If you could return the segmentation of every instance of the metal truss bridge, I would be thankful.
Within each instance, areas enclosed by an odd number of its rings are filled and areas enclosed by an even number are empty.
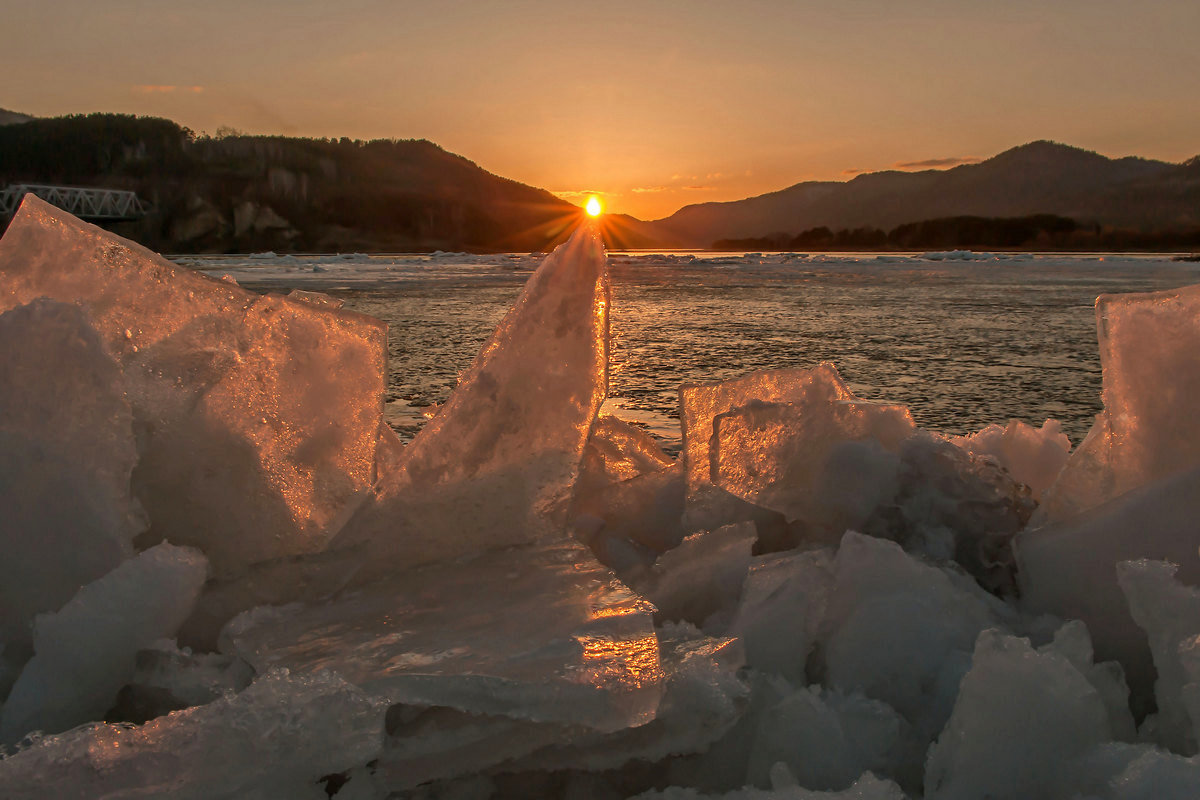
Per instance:
[[[149,212],[149,206],[138,197],[135,192],[98,188],[71,187],[31,184],[12,184],[0,191],[0,219],[11,218],[16,212],[25,194],[30,193],[82,219],[89,220],[131,220],[141,218]]]

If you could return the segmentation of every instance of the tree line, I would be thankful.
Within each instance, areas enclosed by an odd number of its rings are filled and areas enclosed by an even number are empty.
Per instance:
[[[813,227],[795,235],[779,234],[761,237],[717,240],[711,247],[716,250],[740,251],[843,250],[900,250],[977,249],[1060,251],[1178,251],[1200,248],[1200,228],[1153,231],[1126,230],[1097,225],[1087,225],[1070,218],[1048,214],[1017,217],[952,216],[902,224],[888,231],[873,226],[834,230],[826,226]]]

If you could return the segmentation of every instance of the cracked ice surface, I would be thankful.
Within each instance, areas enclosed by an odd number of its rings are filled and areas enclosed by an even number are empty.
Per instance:
[[[133,476],[133,491],[147,510],[153,536],[203,548],[218,575],[235,573],[254,561],[320,550],[373,481],[375,449],[382,412],[386,326],[372,318],[281,297],[262,297],[182,268],[135,244],[97,228],[29,195],[0,242],[0,310],[6,310],[44,296],[82,306],[122,370],[141,461]]]

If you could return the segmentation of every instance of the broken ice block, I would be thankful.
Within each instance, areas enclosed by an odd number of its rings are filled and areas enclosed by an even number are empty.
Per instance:
[[[1200,462],[1200,415],[1196,415],[1192,399],[1200,394],[1200,370],[1196,369],[1195,355],[1200,346],[1200,285],[1180,289],[1140,294],[1101,295],[1096,302],[1097,325],[1103,376],[1103,399],[1118,454],[1114,464],[1118,472],[1116,492],[1126,491]]]
[[[326,796],[320,778],[366,764],[381,751],[386,705],[330,674],[291,678],[283,672],[260,677],[246,691],[200,706],[173,713],[140,726],[106,725],[87,727],[43,739],[0,762],[0,795],[9,800],[90,800],[97,797],[169,797],[173,800],[239,800],[246,798],[298,798]]]
[[[439,412],[404,450],[402,466],[382,479],[373,498],[355,515],[334,546],[364,546],[379,574],[396,564],[409,565],[456,557],[488,548],[509,546],[563,533],[568,505],[588,433],[607,390],[607,363],[609,286],[603,247],[595,233],[584,225],[543,262]]]
[[[1058,522],[1170,474],[1200,465],[1200,417],[1195,412],[1192,400],[1200,391],[1200,370],[1196,369],[1195,354],[1200,346],[1200,285],[1158,292],[1102,295],[1096,301],[1097,328],[1102,369],[1102,397],[1105,408],[1084,444],[1069,461],[1050,495],[1051,506],[1037,522]]]
[[[0,743],[12,743],[33,730],[55,733],[102,716],[113,704],[119,690],[133,675],[137,651],[162,638],[173,636],[192,608],[207,574],[205,558],[195,550],[162,544],[141,553],[98,580],[83,587],[59,612],[37,617],[34,634],[35,656],[26,664],[0,713]]]
[[[1177,753],[1188,756],[1196,755],[1200,723],[1194,701],[1200,694],[1200,663],[1195,652],[1200,634],[1200,590],[1180,584],[1175,577],[1177,566],[1163,561],[1138,560],[1118,564],[1117,580],[1128,601],[1132,617],[1147,635],[1157,675],[1154,689],[1158,712],[1156,732],[1159,743]]]
[[[659,631],[665,691],[653,721],[609,733],[553,723],[537,723],[504,717],[456,712],[445,708],[393,707],[386,748],[377,765],[382,782],[394,792],[431,780],[481,772],[498,766],[506,772],[570,770],[613,770],[634,761],[653,762],[672,755],[697,752],[725,733],[740,715],[747,691],[735,674],[742,663],[739,649],[733,640],[707,638],[689,626],[668,625]]]
[[[1186,758],[1168,752],[1149,744],[1106,743],[1063,765],[1053,796],[1102,800],[1192,800],[1200,795],[1200,761],[1196,757]]]
[[[892,542],[847,532],[834,561],[834,578],[819,636],[826,685],[848,692],[857,690],[885,702],[901,713],[926,740],[932,739],[948,717],[979,632],[1011,615],[1000,602],[968,579],[919,562]]]
[[[133,479],[135,494],[148,511],[153,536],[196,546],[210,553],[215,574],[232,574],[255,560],[321,550],[372,481],[375,449],[382,409],[385,367],[385,325],[371,318],[281,297],[263,297],[177,266],[135,244],[80,221],[29,194],[0,242],[0,311],[44,295],[84,307],[122,369],[141,458]]]
[[[740,603],[729,633],[744,641],[747,664],[756,669],[784,676],[798,685],[807,683],[805,672],[806,663],[824,617],[826,604],[833,580],[833,557],[829,549],[766,555],[753,563],[744,583]]]
[[[813,687],[786,691],[783,699],[762,715],[754,735],[747,772],[747,782],[752,785],[769,786],[772,767],[782,762],[799,784],[809,789],[842,790],[849,787],[868,770],[877,776],[894,778],[909,755],[911,734],[908,724],[888,704],[859,695]]]
[[[493,551],[465,561],[443,562],[414,569],[379,584],[319,605],[256,609],[232,620],[223,633],[224,648],[241,656],[261,672],[281,666],[298,675],[331,669],[369,692],[406,705],[444,707],[523,720],[581,725],[600,730],[616,730],[652,720],[664,687],[651,607],[621,585],[579,545],[571,541]]]
[[[660,619],[675,621],[685,620],[710,632],[725,629],[732,618],[751,559],[751,552],[758,535],[752,522],[732,524],[711,532],[700,532],[688,537],[677,547],[660,555],[649,575],[633,585],[658,608]]]
[[[1200,584],[1200,533],[1196,526],[1196,498],[1200,496],[1200,469],[1166,478],[1125,494],[1068,521],[1020,533],[1014,541],[1023,606],[1030,611],[1053,614],[1064,619],[1080,619],[1087,624],[1099,659],[1121,661],[1134,696],[1150,696],[1154,675],[1145,635],[1133,620],[1117,581],[1117,563],[1145,558],[1166,560],[1179,565],[1179,579],[1190,585]]]
[[[687,498],[685,512],[685,527],[689,530],[708,529],[750,518],[744,503],[718,489],[713,483],[712,444],[715,417],[756,401],[779,403],[825,400],[829,402],[855,399],[831,364],[823,363],[813,369],[786,369],[756,372],[730,381],[683,385],[680,389],[679,403],[687,481]]]
[[[1048,800],[1058,796],[1054,790],[1063,762],[1085,753],[1111,737],[1107,713],[1100,696],[1064,655],[1053,652],[1035,652],[1028,641],[988,629],[979,635],[969,673],[963,678],[955,707],[943,733],[930,750],[926,769],[925,796],[931,800],[974,800],[983,796],[1000,800]]]
[[[682,465],[677,463],[665,469],[642,474],[627,480],[607,484],[591,492],[577,491],[572,508],[572,521],[576,534],[590,546],[603,563],[623,574],[608,552],[622,546],[636,549],[645,559],[636,559],[640,566],[646,566],[658,555],[679,545],[684,536],[681,520],[684,503],[684,483]]]
[[[901,542],[905,549],[939,561],[955,561],[988,590],[1001,595],[1011,595],[1015,584],[1011,539],[1024,527],[1034,507],[1028,488],[1014,480],[1004,469],[987,459],[976,457],[936,434],[920,429],[900,446],[899,490],[891,501],[883,503],[863,526],[864,532]]]
[[[4,557],[0,575],[0,638],[13,652],[29,650],[33,615],[59,609],[84,584],[100,578],[132,553],[131,542],[141,527],[140,513],[130,495],[130,477],[136,458],[131,416],[118,367],[81,308],[43,298],[0,315],[0,551]]]
[[[993,458],[1017,481],[1029,487],[1033,498],[1038,501],[1044,492],[1052,485],[1068,459],[1070,451],[1070,443],[1057,420],[1047,419],[1038,430],[1018,420],[1012,420],[1004,427],[992,424],[969,436],[951,438],[953,443],[974,454]]]
[[[908,409],[902,406],[884,406],[841,399],[835,372],[819,390],[786,404],[754,402],[715,417],[711,456],[711,480],[716,486],[751,503],[782,513],[790,521],[802,521],[809,537],[835,541],[848,529],[858,529],[880,503],[891,498],[897,492],[900,444],[916,430]]]
[[[670,467],[674,462],[661,448],[650,435],[638,428],[614,416],[600,415],[593,422],[580,467],[580,482],[598,485],[628,480],[646,473],[659,471]]]

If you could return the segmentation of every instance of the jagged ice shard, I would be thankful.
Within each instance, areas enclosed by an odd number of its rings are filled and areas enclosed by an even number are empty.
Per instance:
[[[403,451],[395,468],[381,476],[373,496],[347,525],[333,547],[364,547],[375,570],[425,563],[563,534],[570,497],[588,432],[607,393],[609,281],[603,247],[595,230],[583,225],[544,261],[438,413]]]
[[[82,307],[121,369],[138,445],[139,463],[133,474],[133,492],[148,513],[151,539],[197,546],[205,552],[217,577],[235,574],[253,562],[322,549],[372,482],[384,387],[385,325],[372,318],[282,297],[261,297],[231,284],[196,274],[28,195],[0,243],[0,312],[45,296]]]

